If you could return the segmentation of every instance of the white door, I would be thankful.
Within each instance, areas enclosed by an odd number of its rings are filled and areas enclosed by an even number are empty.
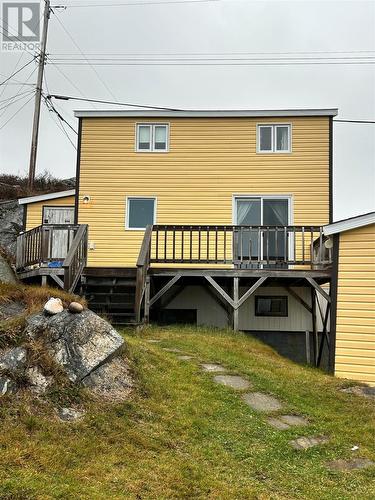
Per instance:
[[[74,236],[73,231],[62,227],[58,228],[54,228],[50,235],[49,248],[49,259],[64,259],[68,251]],[[57,225],[61,226],[74,224],[74,207],[43,207],[43,225]]]

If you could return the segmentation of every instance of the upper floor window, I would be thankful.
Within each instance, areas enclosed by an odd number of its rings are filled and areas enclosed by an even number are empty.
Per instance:
[[[137,124],[136,143],[136,150],[139,152],[164,152],[168,151],[169,141],[169,126],[166,124]]]
[[[262,153],[287,153],[291,152],[291,124],[279,124],[277,125],[258,125],[257,130],[257,152]]]

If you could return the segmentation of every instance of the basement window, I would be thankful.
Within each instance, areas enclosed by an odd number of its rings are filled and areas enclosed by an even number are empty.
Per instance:
[[[137,124],[136,135],[136,152],[167,152],[169,145],[169,128],[168,124]]]
[[[291,124],[279,124],[273,125],[257,125],[257,153],[291,153]]]
[[[143,230],[149,225],[155,224],[156,220],[156,198],[142,197],[127,197],[126,218],[126,229],[137,230]]]
[[[255,296],[255,316],[278,317],[288,317],[288,296]]]

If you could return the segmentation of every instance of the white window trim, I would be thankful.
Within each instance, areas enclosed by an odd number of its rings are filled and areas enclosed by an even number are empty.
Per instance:
[[[144,200],[150,200],[150,199],[154,200],[154,205],[153,224],[156,224],[157,216],[157,197],[155,196],[144,196],[140,195],[140,196],[133,195],[131,196],[126,196],[125,203],[125,229],[131,231],[145,231],[145,228],[139,228],[129,227],[129,201],[134,199],[139,200],[139,199]]]
[[[288,199],[288,225],[291,226],[294,224],[294,204],[293,195],[289,194],[278,194],[274,195],[270,194],[265,195],[259,194],[236,194],[238,193],[232,195],[232,221],[233,225],[238,225],[237,219],[236,200],[243,198],[257,198],[261,200],[261,219],[263,222],[263,199]],[[289,245],[288,252],[289,256],[294,258],[294,245],[293,238],[289,238]],[[263,253],[263,247],[262,250]]]
[[[288,154],[292,153],[292,123],[257,123],[256,128],[256,152],[259,154]],[[276,150],[276,128],[281,126],[287,126],[289,129],[288,146],[288,150],[282,151]],[[260,127],[272,127],[271,132],[271,137],[272,149],[265,151],[260,149]]]
[[[170,139],[169,141],[170,128],[170,124],[165,122],[137,122],[135,125],[135,151],[139,153],[164,153],[169,152],[169,147]],[[139,149],[138,144],[138,131],[140,126],[151,126],[150,148],[149,150]],[[166,149],[154,149],[154,128],[157,126],[166,126]]]

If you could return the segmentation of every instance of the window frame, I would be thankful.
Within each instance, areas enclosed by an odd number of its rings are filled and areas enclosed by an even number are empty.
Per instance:
[[[129,202],[132,200],[150,200],[150,199],[154,201],[153,223],[153,225],[156,224],[157,216],[157,197],[155,196],[142,196],[133,195],[129,196],[126,196],[125,205],[125,211],[126,209],[125,218],[125,229],[131,231],[145,231],[146,227],[138,228],[133,227],[129,227],[129,216],[130,212],[129,207]]]
[[[259,154],[288,154],[292,153],[292,123],[284,123],[257,123],[256,128],[256,152]],[[288,137],[288,150],[276,150],[277,142],[277,127],[288,127],[289,132]],[[260,150],[260,129],[263,127],[271,127],[271,150]]]
[[[169,137],[170,133],[170,124],[167,122],[137,122],[135,125],[135,151],[138,153],[164,153],[169,152],[169,145],[170,141]],[[139,149],[139,127],[146,126],[150,127],[151,131],[150,136],[150,149]],[[166,149],[155,149],[155,127],[162,126],[166,128]]]
[[[255,295],[254,302],[254,316],[258,317],[277,318],[288,318],[289,316],[289,304],[288,295]],[[258,312],[258,302],[262,299],[267,299],[271,300],[276,299],[282,299],[284,300],[286,305],[285,310],[285,314],[271,314],[273,313],[267,314],[268,313],[263,314]]]

